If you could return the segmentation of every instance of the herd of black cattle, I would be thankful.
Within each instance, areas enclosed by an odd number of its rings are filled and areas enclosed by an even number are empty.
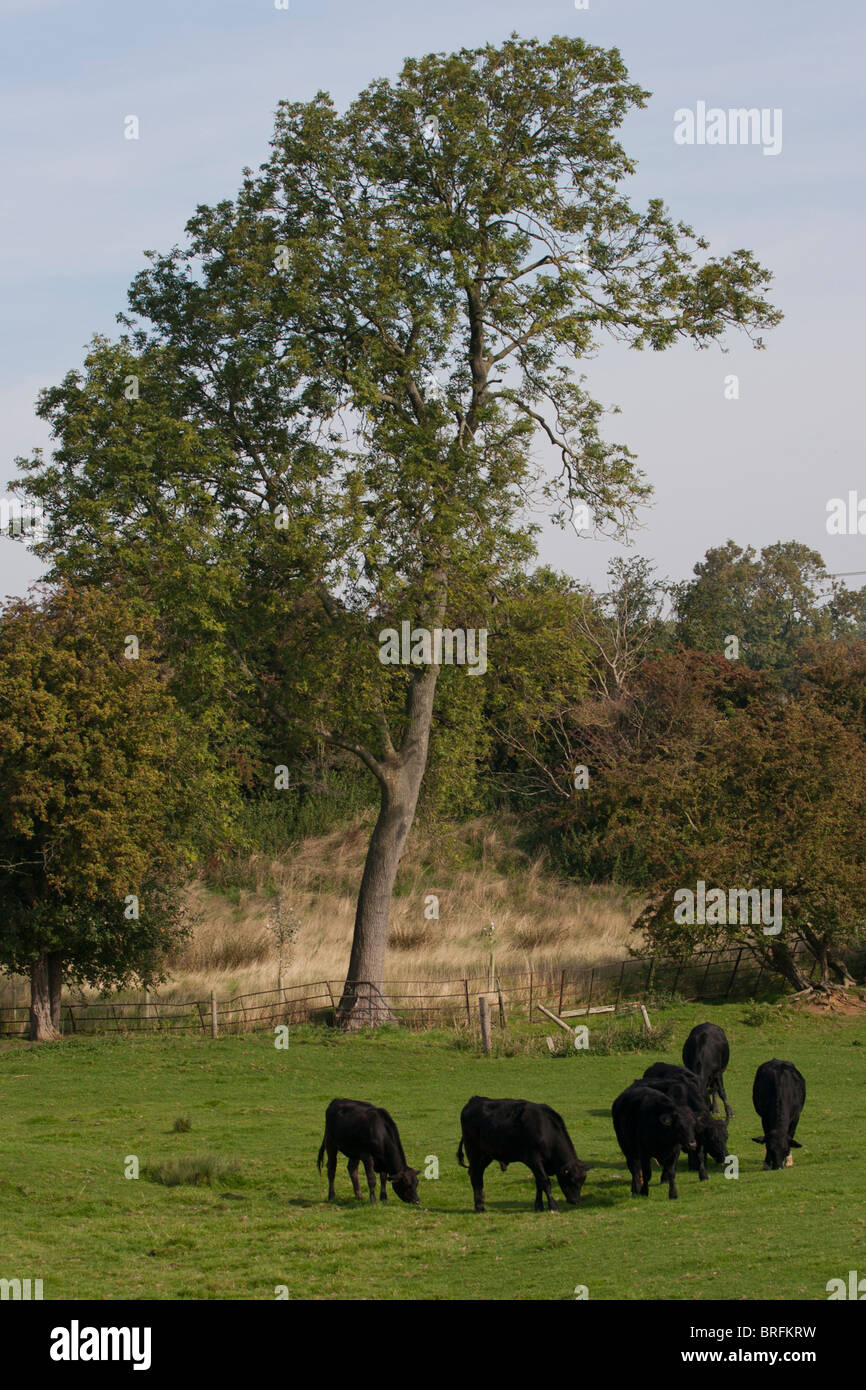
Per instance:
[[[704,1022],[693,1029],[683,1046],[683,1066],[656,1062],[617,1097],[612,1106],[614,1130],[632,1177],[632,1194],[648,1196],[653,1157],[661,1166],[661,1182],[668,1182],[669,1198],[677,1198],[676,1173],[680,1151],[687,1152],[689,1168],[698,1171],[701,1180],[707,1180],[706,1155],[723,1164],[727,1158],[728,1122],[732,1114],[722,1080],[730,1055],[728,1040],[720,1026]],[[545,1194],[549,1211],[557,1208],[549,1179],[555,1176],[568,1203],[577,1204],[589,1168],[577,1156],[562,1117],[548,1105],[529,1101],[473,1096],[462,1109],[458,1163],[468,1167],[476,1211],[485,1211],[484,1173],[490,1162],[498,1162],[503,1172],[510,1163],[524,1163],[536,1180],[535,1210],[542,1211]],[[386,1200],[388,1180],[401,1200],[418,1205],[418,1170],[409,1167],[397,1127],[388,1111],[365,1102],[337,1098],[327,1106],[324,1137],[318,1155],[319,1172],[327,1151],[328,1199],[335,1200],[334,1180],[338,1152],[346,1156],[356,1199],[361,1197],[358,1167],[364,1165],[372,1203],[376,1201],[376,1174],[380,1179],[380,1200]],[[762,1122],[763,1135],[753,1141],[766,1146],[765,1169],[777,1169],[793,1164],[791,1149],[800,1147],[794,1136],[805,1099],[805,1079],[791,1062],[772,1059],[758,1066],[753,1086],[753,1105]],[[724,1103],[725,1119],[716,1118],[716,1096]]]

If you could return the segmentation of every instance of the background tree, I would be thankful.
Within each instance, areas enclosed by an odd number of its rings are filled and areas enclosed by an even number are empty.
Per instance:
[[[589,788],[550,812],[547,831],[557,834],[570,867],[582,876],[612,877],[650,891],[651,901],[637,923],[651,946],[662,953],[688,957],[695,949],[741,944],[799,990],[810,981],[790,951],[791,940],[801,936],[820,968],[822,982],[851,983],[842,950],[863,939],[866,926],[866,789],[866,743],[860,733],[827,709],[814,689],[790,699],[774,677],[695,652],[679,652],[646,661],[611,726],[586,754],[593,767]],[[675,919],[673,893],[677,888],[695,888],[698,878],[710,887],[782,890],[782,933],[766,934],[761,923],[681,923]]]
[[[146,615],[115,595],[66,589],[10,604],[0,614],[0,776],[4,792],[0,813],[0,969],[31,976],[30,1037],[41,1042],[59,1036],[61,985],[67,979],[103,988],[159,979],[163,955],[187,929],[177,890],[197,841],[208,833],[208,809],[215,811],[226,798],[200,736],[167,693],[160,667],[151,654],[155,636]],[[126,659],[130,635],[140,643],[138,659]]]
[[[779,542],[758,552],[751,547],[742,548],[729,540],[724,546],[708,550],[705,559],[695,566],[695,578],[675,588],[678,639],[690,647],[724,655],[727,636],[734,635],[740,640],[739,658],[754,668],[782,670],[792,667],[798,645],[808,638],[845,638],[862,635],[866,629],[866,589],[854,592],[828,575],[822,556],[798,541]]]
[[[615,558],[608,566],[609,585],[607,591],[598,597],[587,591],[579,625],[587,643],[593,687],[602,700],[615,702],[627,692],[633,674],[647,653],[667,645],[668,632],[662,617],[668,585],[655,579],[653,566],[643,557]]]
[[[47,545],[58,574],[123,574],[167,616],[174,597],[213,650],[212,665],[259,684],[288,737],[304,731],[358,757],[379,783],[380,808],[364,868],[341,1018],[354,1026],[388,1015],[382,989],[391,890],[427,763],[439,668],[419,655],[406,667],[378,661],[378,632],[406,620],[423,629],[485,626],[493,595],[524,569],[532,550],[525,503],[541,495],[562,522],[584,503],[598,526],[620,534],[648,490],[628,450],[601,437],[602,410],[573,371],[605,335],[659,351],[686,337],[704,347],[735,326],[757,333],[780,320],[763,295],[771,277],[744,249],[718,259],[656,200],[636,211],[619,188],[635,168],[614,135],[629,110],[649,95],[630,81],[619,54],[559,36],[545,43],[514,37],[500,46],[408,60],[396,82],[376,81],[339,115],[327,96],[279,106],[270,158],[255,175],[248,169],[238,197],[195,212],[184,247],[152,259],[130,290],[129,336],[115,347],[97,342],[85,367],[41,399],[59,442],[53,462],[31,461],[31,485],[57,526]],[[547,478],[533,455],[537,438],[550,445],[560,470]],[[123,382],[139,381],[139,401],[124,400]]]

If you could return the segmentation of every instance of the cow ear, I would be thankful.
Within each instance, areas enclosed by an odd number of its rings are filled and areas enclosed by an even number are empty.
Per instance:
[[[753,1138],[752,1141],[758,1144],[765,1144],[765,1140],[763,1136],[757,1138]]]
[[[803,1146],[797,1141],[791,1138],[790,1145],[793,1148],[800,1148]]]

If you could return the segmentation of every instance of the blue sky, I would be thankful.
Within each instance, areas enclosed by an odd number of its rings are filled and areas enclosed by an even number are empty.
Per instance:
[[[0,495],[15,474],[14,457],[51,442],[32,412],[36,393],[78,364],[93,332],[116,333],[115,317],[146,248],[165,249],[178,241],[195,206],[235,194],[243,167],[264,160],[276,102],[329,90],[341,106],[374,77],[394,75],[404,57],[522,36],[573,33],[621,51],[632,78],[654,93],[646,110],[630,115],[621,138],[640,166],[631,191],[638,204],[655,195],[709,239],[716,253],[749,246],[776,275],[772,296],[787,316],[759,354],[742,338],[730,338],[728,354],[682,347],[652,356],[612,346],[586,365],[587,385],[601,402],[622,407],[607,433],[633,448],[656,491],[633,544],[671,578],[684,578],[708,548],[730,538],[757,546],[795,537],[822,551],[831,571],[866,570],[866,536],[828,536],[825,503],[854,489],[864,498],[861,319],[864,291],[863,120],[864,18],[857,0],[730,0],[590,0],[589,10],[576,10],[573,0],[441,0],[425,5],[385,0],[291,0],[288,12],[268,0],[156,0],[130,6],[78,0],[0,0],[3,29],[0,295],[5,329],[0,347]],[[759,146],[680,146],[673,141],[674,111],[702,101],[709,106],[782,108],[782,152],[766,157]],[[601,582],[614,546],[546,529],[541,556],[584,581]],[[22,592],[39,572],[22,546],[0,537],[0,594]],[[123,119],[133,113],[140,120],[140,140],[124,140]],[[724,400],[724,378],[739,375],[740,399]]]

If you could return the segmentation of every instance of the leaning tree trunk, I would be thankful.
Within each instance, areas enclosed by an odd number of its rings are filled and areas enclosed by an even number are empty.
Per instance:
[[[60,1038],[60,1012],[62,973],[62,962],[59,953],[43,951],[30,968],[31,993],[29,1017],[29,1037],[31,1041],[53,1041]]]
[[[830,941],[824,936],[819,936],[807,922],[800,930],[810,950],[821,966],[821,988],[827,992],[833,992],[835,987],[831,982],[831,974],[835,976],[839,986],[845,989],[850,988],[856,983],[848,970],[846,963],[833,951]]]
[[[769,963],[773,971],[787,980],[799,993],[812,988],[812,982],[799,966],[795,957],[786,944],[777,941],[769,947]]]
[[[432,666],[413,677],[407,702],[406,732],[399,750],[390,748],[382,760],[364,759],[379,779],[381,791],[380,812],[369,844],[358,900],[348,974],[336,1016],[341,1027],[351,1030],[392,1021],[394,1016],[383,992],[391,897],[399,863],[414,817],[426,764],[438,667]]]

